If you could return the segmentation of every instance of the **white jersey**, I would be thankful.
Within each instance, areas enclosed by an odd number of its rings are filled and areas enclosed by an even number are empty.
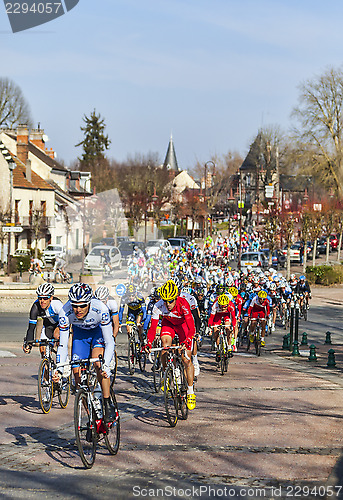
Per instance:
[[[110,296],[107,301],[106,304],[107,308],[109,309],[110,315],[111,317],[118,314],[118,306],[117,302],[114,298]]]
[[[108,307],[99,300],[94,298],[93,298],[90,303],[89,313],[83,318],[79,320],[74,313],[70,300],[65,304],[61,310],[59,316],[60,342],[57,353],[57,364],[66,362],[68,351],[68,342],[70,330],[70,326],[73,325],[73,330],[84,331],[86,336],[88,336],[89,332],[100,327],[104,339],[105,345],[104,357],[105,365],[108,367],[113,356],[114,352],[114,339],[112,333],[112,327],[110,321],[110,315]]]
[[[184,298],[186,299],[190,306],[191,311],[197,308],[198,306],[197,299],[192,295],[187,292],[182,291],[179,295]]]

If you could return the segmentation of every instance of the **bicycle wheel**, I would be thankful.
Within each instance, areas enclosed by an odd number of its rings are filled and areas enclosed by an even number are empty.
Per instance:
[[[303,301],[302,312],[304,321],[307,321],[308,314],[307,307],[305,300]]]
[[[261,338],[260,331],[258,328],[257,330],[254,341],[255,347],[255,352],[257,356],[260,356],[261,352]]]
[[[116,455],[119,449],[120,439],[120,417],[117,403],[116,399],[115,394],[111,387],[110,393],[110,397],[113,405],[115,409],[115,413],[116,417],[114,421],[108,424],[107,425],[108,429],[105,435],[105,443],[107,448],[111,455]]]
[[[176,390],[173,376],[173,372],[171,366],[168,366],[165,372],[164,379],[164,397],[165,407],[167,419],[171,427],[175,427],[177,423],[178,417],[178,403],[176,397]]]
[[[187,391],[188,385],[185,374],[184,370],[183,363],[177,360],[176,364],[176,368],[179,368],[181,376],[181,384],[179,384],[178,389],[178,393],[179,407],[181,414],[182,419],[185,420],[188,418],[187,396]]]
[[[134,367],[135,361],[135,345],[134,341],[130,339],[129,341],[128,348],[128,366],[130,375],[133,375],[135,370],[135,365]]]
[[[146,363],[146,353],[139,350],[138,355],[138,360],[141,373],[145,371]]]
[[[111,371],[111,386],[112,388],[115,381],[117,373],[118,363],[118,358],[116,350],[114,352],[114,356],[113,363],[114,365]]]
[[[222,338],[220,341],[220,346],[219,350],[220,356],[220,369],[221,375],[224,375],[225,371],[225,355],[226,357],[224,342]]]
[[[48,413],[51,409],[53,398],[53,385],[51,377],[50,364],[49,360],[47,358],[43,358],[41,362],[39,367],[38,378],[38,390],[39,402],[43,413]]]
[[[71,375],[68,376],[70,377],[64,378],[62,379],[59,384],[57,390],[60,407],[64,409],[67,407],[69,400],[70,395]]]
[[[87,468],[91,468],[94,463],[96,455],[96,448],[97,440],[95,423],[94,418],[94,411],[92,407],[88,405],[88,401],[87,392],[82,389],[80,389],[76,395],[74,407],[74,427],[77,447],[83,464]]]
[[[154,388],[156,393],[160,392],[162,379],[162,373],[161,356],[160,352],[156,352],[154,353],[153,374],[153,378]]]

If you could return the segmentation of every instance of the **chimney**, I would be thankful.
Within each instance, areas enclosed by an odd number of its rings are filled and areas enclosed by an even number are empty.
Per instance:
[[[25,165],[28,158],[28,149],[29,133],[27,125],[19,125],[17,128],[17,156],[20,161]]]
[[[32,182],[31,177],[31,160],[28,159],[26,162],[26,180],[31,183]]]
[[[31,129],[30,132],[30,142],[31,142],[36,146],[42,150],[45,151],[45,144],[44,137],[44,129],[41,129],[39,125],[37,129]]]

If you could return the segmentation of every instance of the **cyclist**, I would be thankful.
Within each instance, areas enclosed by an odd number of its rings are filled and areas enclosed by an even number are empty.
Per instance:
[[[256,327],[257,319],[260,318],[261,322],[261,346],[265,346],[265,338],[266,321],[270,313],[270,302],[267,297],[267,292],[264,290],[260,290],[252,299],[248,309],[248,315],[251,319],[250,332],[250,342],[254,342],[254,332]]]
[[[148,329],[150,324],[153,308],[157,301],[160,300],[159,290],[158,287],[153,287],[148,298],[147,312],[143,327],[144,332],[147,332]]]
[[[33,273],[36,272],[40,274],[42,273],[43,263],[40,259],[31,257],[30,261],[30,265],[29,272]]]
[[[68,295],[69,299],[60,312],[59,316],[60,338],[60,343],[57,353],[57,369],[54,374],[53,378],[54,382],[58,382],[62,371],[61,369],[67,358],[68,342],[71,325],[73,330],[72,347],[72,361],[93,357],[97,358],[100,354],[104,356],[104,364],[101,369],[99,362],[95,363],[98,380],[101,386],[104,400],[104,418],[105,422],[111,422],[115,417],[115,410],[110,399],[110,363],[113,357],[115,344],[111,327],[109,310],[101,301],[93,297],[93,292],[90,286],[84,283],[76,283],[70,289]],[[74,374],[76,385],[80,383],[80,375],[79,366],[74,369]]]
[[[178,288],[173,280],[169,280],[159,289],[161,298],[154,306],[151,322],[147,337],[147,343],[146,347],[148,351],[151,347],[156,335],[156,331],[160,317],[162,316],[160,338],[161,336],[162,347],[170,347],[176,334],[178,335],[180,343],[185,345],[185,351],[182,352],[182,359],[185,369],[185,373],[188,385],[187,394],[187,405],[189,410],[193,410],[196,405],[196,398],[193,385],[194,381],[194,369],[191,358],[192,352],[192,343],[195,332],[195,326],[190,307],[186,299],[178,296]],[[165,351],[161,357],[163,367],[165,367],[166,361]]]
[[[54,338],[58,340],[59,338],[58,317],[63,305],[62,301],[54,296],[55,291],[54,286],[50,283],[44,283],[39,285],[36,291],[38,298],[32,305],[29,316],[29,323],[23,346],[23,350],[26,354],[30,353],[32,346],[27,343],[34,341],[38,317],[43,318],[43,325],[40,337],[40,340],[45,340]],[[40,351],[42,358],[45,353],[45,346],[40,346]]]
[[[109,252],[104,253],[106,252],[103,250],[101,250],[100,253],[100,263],[104,268],[104,270],[107,265],[111,273],[112,270],[111,259],[110,260]]]
[[[208,323],[210,327],[213,327],[213,333],[212,333],[214,341],[219,349],[219,326],[221,323],[223,317],[224,320],[225,328],[228,344],[231,348],[232,334],[233,336],[233,330],[236,326],[236,314],[235,307],[231,300],[232,296],[226,293],[222,293],[216,300],[212,307],[210,318]],[[216,361],[219,362],[219,352],[217,352],[216,357]]]
[[[143,328],[143,324],[145,320],[146,316],[146,306],[144,298],[142,294],[138,292],[134,284],[128,284],[126,293],[122,297],[120,306],[119,311],[119,329],[122,325],[122,320],[125,306],[127,306],[127,312],[126,321],[127,333],[129,337],[133,327],[129,324],[135,322],[138,328],[138,332],[141,343],[144,344]]]
[[[117,302],[110,294],[108,287],[101,285],[95,290],[94,295],[95,298],[102,301],[107,307],[109,311],[112,322],[113,336],[115,340],[119,330],[119,322],[118,307]]]
[[[193,317],[195,325],[196,332],[195,336],[197,341],[201,341],[200,332],[201,324],[199,307],[198,306],[197,300],[190,287],[184,287],[183,286],[179,296],[185,298],[189,304]],[[200,368],[197,356],[197,342],[193,342],[192,359],[193,364],[194,368],[194,376],[197,377],[200,373]]]
[[[300,309],[301,307],[302,309],[304,297],[305,299],[305,303],[307,308],[309,308],[309,299],[311,299],[311,291],[310,286],[304,275],[301,275],[295,289],[296,294],[300,296]]]
[[[57,270],[59,270],[64,280],[66,280],[67,277],[66,274],[64,267],[66,263],[66,261],[61,257],[60,256],[56,256],[55,262],[54,265],[53,270],[56,274]]]

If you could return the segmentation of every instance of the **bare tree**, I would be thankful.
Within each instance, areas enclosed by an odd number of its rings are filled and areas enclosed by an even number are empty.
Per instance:
[[[285,212],[281,217],[281,233],[286,243],[287,251],[287,259],[286,276],[288,281],[290,277],[290,268],[291,268],[290,264],[291,260],[290,255],[290,248],[292,244],[293,240],[294,232],[294,219],[293,215]]]
[[[306,212],[302,214],[301,219],[302,228],[301,226],[302,236],[304,243],[303,266],[303,273],[305,273],[307,264],[307,243],[310,236],[311,220],[311,214]],[[314,253],[317,249],[313,247],[313,251]]]
[[[322,212],[313,212],[310,214],[309,227],[309,231],[310,237],[313,242],[312,266],[315,266],[316,255],[317,249],[317,241],[320,236],[322,233],[322,227],[323,217],[321,213]]]
[[[25,99],[19,86],[17,86],[10,78],[0,78],[0,127],[5,128],[12,128],[17,125],[25,123],[29,126],[32,126],[32,121],[30,115],[29,107]]]
[[[325,233],[326,239],[326,263],[328,266],[329,262],[330,242],[330,235],[334,232],[336,225],[337,220],[336,218],[336,214],[334,209],[328,209],[324,214],[323,225],[323,229]]]
[[[278,240],[280,231],[280,220],[279,215],[275,212],[268,214],[262,233],[263,238],[269,250],[269,266],[272,266],[272,257],[274,250],[276,250],[278,244]]]
[[[300,129],[295,131],[298,139],[303,145],[302,157],[318,175],[326,187],[333,187],[337,195],[342,196],[343,176],[343,69],[330,68],[321,75],[300,85],[299,106],[293,110],[293,116],[300,122]]]

